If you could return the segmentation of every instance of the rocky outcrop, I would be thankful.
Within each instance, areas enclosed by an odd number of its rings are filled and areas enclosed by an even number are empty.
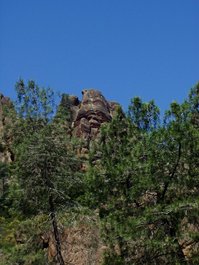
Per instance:
[[[87,167],[86,164],[90,147],[91,147],[92,143],[98,139],[101,125],[110,122],[116,111],[116,110],[120,105],[115,102],[107,101],[100,91],[93,89],[84,89],[82,92],[82,99],[81,101],[75,96],[63,94],[59,110],[60,112],[65,115],[65,124],[68,131],[71,135],[80,139],[82,143],[80,148],[77,150],[78,154],[84,161],[82,164],[82,170],[85,171]]]
[[[61,104],[63,107],[68,109],[70,114],[70,123],[72,135],[73,135],[83,140],[84,144],[84,149],[83,147],[82,152],[87,152],[89,148],[90,142],[98,137],[101,125],[107,122],[110,122],[114,114],[116,109],[119,104],[114,102],[107,101],[100,91],[92,89],[84,89],[82,92],[82,102],[75,96],[68,96],[64,95],[62,99]]]
[[[114,102],[107,101],[100,91],[93,89],[84,89],[82,92],[82,100],[80,101],[77,96],[69,95],[63,95],[60,105],[66,112],[67,125],[71,134],[79,138],[83,141],[83,145],[79,151],[81,155],[87,155],[90,145],[90,143],[98,137],[101,125],[105,123],[110,122],[119,104]],[[4,96],[0,93],[0,135],[1,145],[4,146],[3,139],[4,129],[6,125],[9,121],[5,114],[7,110],[13,106],[9,98]],[[0,161],[7,162],[11,160],[11,155],[0,149]]]
[[[100,265],[103,257],[104,251],[107,248],[102,244],[99,233],[99,228],[96,226],[93,227],[89,225],[82,224],[77,226],[62,229],[61,238],[62,254],[65,264],[83,265],[87,264],[88,265]],[[52,232],[49,231],[41,236],[42,243],[44,251],[46,248],[46,254],[50,263],[51,261],[53,265],[56,263],[56,253],[57,255],[55,244],[55,240]]]
[[[99,131],[100,125],[111,120],[110,107],[110,105],[99,91],[91,89],[92,90],[83,90],[82,92],[83,98],[73,124],[74,128],[74,134],[79,137],[87,141],[94,139],[95,139]]]
[[[1,177],[0,182],[0,196],[3,195],[7,184],[8,179],[7,178],[7,166],[6,164],[12,161],[12,157],[11,153],[9,149],[9,141],[5,134],[5,128],[6,130],[8,123],[9,125],[9,111],[12,106],[12,104],[9,98],[8,97],[4,97],[1,93],[0,95],[0,173]]]
[[[179,244],[181,247],[184,255],[187,261],[191,260],[196,256],[198,255],[199,251],[199,240],[196,238],[194,238],[190,235],[198,234],[199,232],[199,225],[198,218],[193,218],[192,220],[191,216],[186,216],[188,217],[184,217],[180,225],[180,234],[178,240]]]
[[[8,150],[8,143],[7,143],[5,138],[4,137],[5,128],[9,123],[9,119],[8,114],[10,109],[13,108],[13,105],[11,101],[8,97],[6,97],[1,94],[0,95],[0,162],[8,162],[12,161],[10,152]]]
[[[4,108],[5,106],[9,106],[10,102],[9,98],[5,97],[1,94],[0,95],[0,135],[1,139],[3,135],[3,130],[5,123],[5,119]]]

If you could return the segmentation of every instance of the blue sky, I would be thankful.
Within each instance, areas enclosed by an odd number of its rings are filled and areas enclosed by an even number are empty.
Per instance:
[[[162,111],[168,108],[170,103],[174,100],[181,102],[187,95],[190,89],[199,79],[199,0],[193,0],[52,0],[0,0],[0,92],[14,99],[14,83],[21,77],[25,80],[34,79],[40,86],[49,86],[58,91],[78,95],[81,99],[81,89],[86,88],[95,88],[102,91],[106,98],[117,101],[126,109],[132,97],[141,96],[145,102],[153,98]]]

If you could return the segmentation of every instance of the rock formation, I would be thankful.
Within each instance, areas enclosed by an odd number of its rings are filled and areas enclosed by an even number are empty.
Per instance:
[[[68,96],[66,101],[66,95],[63,96],[61,103],[64,107],[69,109],[71,121],[70,127],[71,125],[71,130],[73,135],[83,140],[85,144],[84,148],[88,150],[89,148],[90,141],[95,140],[98,136],[101,125],[107,122],[110,122],[114,114],[116,109],[119,104],[115,102],[111,102],[107,101],[100,91],[92,89],[84,89],[82,92],[82,102],[75,96]]]
[[[99,131],[101,124],[105,122],[109,122],[111,119],[110,109],[110,105],[99,91],[95,90],[91,89],[93,90],[83,90],[82,92],[83,98],[78,110],[76,118],[74,121],[74,134],[79,137],[87,141],[94,139],[95,139]]]
[[[10,101],[9,98],[5,97],[1,94],[0,95],[0,136],[2,139],[4,124],[5,126],[5,117],[4,108],[5,106],[9,106],[10,105]]]
[[[64,229],[61,234],[62,248],[62,253],[65,264],[83,265],[87,264],[88,265],[100,265],[102,260],[104,251],[106,248],[102,243],[100,237],[99,228],[95,223],[95,227],[87,224],[80,224],[77,226],[69,227]],[[55,240],[52,232],[50,231],[41,236],[42,243],[44,251],[46,248],[46,252],[49,262],[56,263],[56,253]]]
[[[82,143],[80,148],[78,150],[78,155],[85,161],[82,165],[82,171],[87,170],[86,161],[88,157],[89,150],[93,142],[98,140],[101,125],[105,123],[110,122],[119,104],[115,102],[107,101],[100,91],[93,89],[84,89],[82,92],[82,101],[79,100],[78,97],[64,94],[62,97],[59,110],[64,113],[66,122],[66,127],[70,134],[80,139]]]
[[[117,107],[119,103],[107,101],[100,91],[92,89],[84,89],[82,92],[82,102],[76,96],[70,95],[69,96],[64,94],[61,100],[60,107],[61,105],[67,114],[67,121],[70,133],[75,136],[83,140],[83,146],[80,151],[80,155],[86,155],[88,152],[90,146],[90,142],[94,140],[98,137],[101,125],[111,120]],[[3,137],[4,131],[5,126],[8,124],[9,120],[5,114],[8,109],[13,107],[13,105],[9,98],[4,96],[0,93],[0,135],[1,145],[5,146],[4,145]],[[11,154],[4,152],[0,147],[0,161],[5,162],[11,161]]]
[[[9,110],[13,107],[11,100],[7,97],[6,97],[1,94],[0,95],[0,162],[9,162],[13,159],[11,159],[11,155],[8,150],[8,145],[5,139],[4,138],[5,127],[8,125],[9,121],[8,114]]]

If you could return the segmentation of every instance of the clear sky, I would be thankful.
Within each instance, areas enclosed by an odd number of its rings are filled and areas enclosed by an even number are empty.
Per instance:
[[[174,100],[181,102],[187,95],[189,90],[199,79],[199,0],[0,0],[0,92],[14,99],[14,83],[21,77],[25,80],[34,79],[40,86],[49,86],[58,91],[78,95],[81,99],[81,89],[86,88],[95,88],[101,91],[107,99],[118,101],[126,110],[132,96],[141,96],[145,102],[153,98],[162,111],[168,108],[170,103]]]

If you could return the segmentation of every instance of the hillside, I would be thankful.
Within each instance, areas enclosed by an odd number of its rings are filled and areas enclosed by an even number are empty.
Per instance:
[[[119,104],[105,99],[101,92],[93,89],[83,90],[81,100],[74,96],[63,94],[57,110],[53,106],[52,91],[38,86],[31,80],[27,85],[21,79],[16,86],[18,102],[15,107],[7,97],[0,95],[0,135],[1,139],[0,158],[0,171],[1,177],[0,200],[1,204],[0,217],[0,265],[64,264],[83,265],[180,264],[194,265],[199,263],[199,196],[199,126],[198,122],[199,112],[199,84],[191,89],[187,99],[181,104],[173,102],[161,122],[159,110],[153,101],[145,103],[138,97],[131,100],[128,113],[124,114]]]

